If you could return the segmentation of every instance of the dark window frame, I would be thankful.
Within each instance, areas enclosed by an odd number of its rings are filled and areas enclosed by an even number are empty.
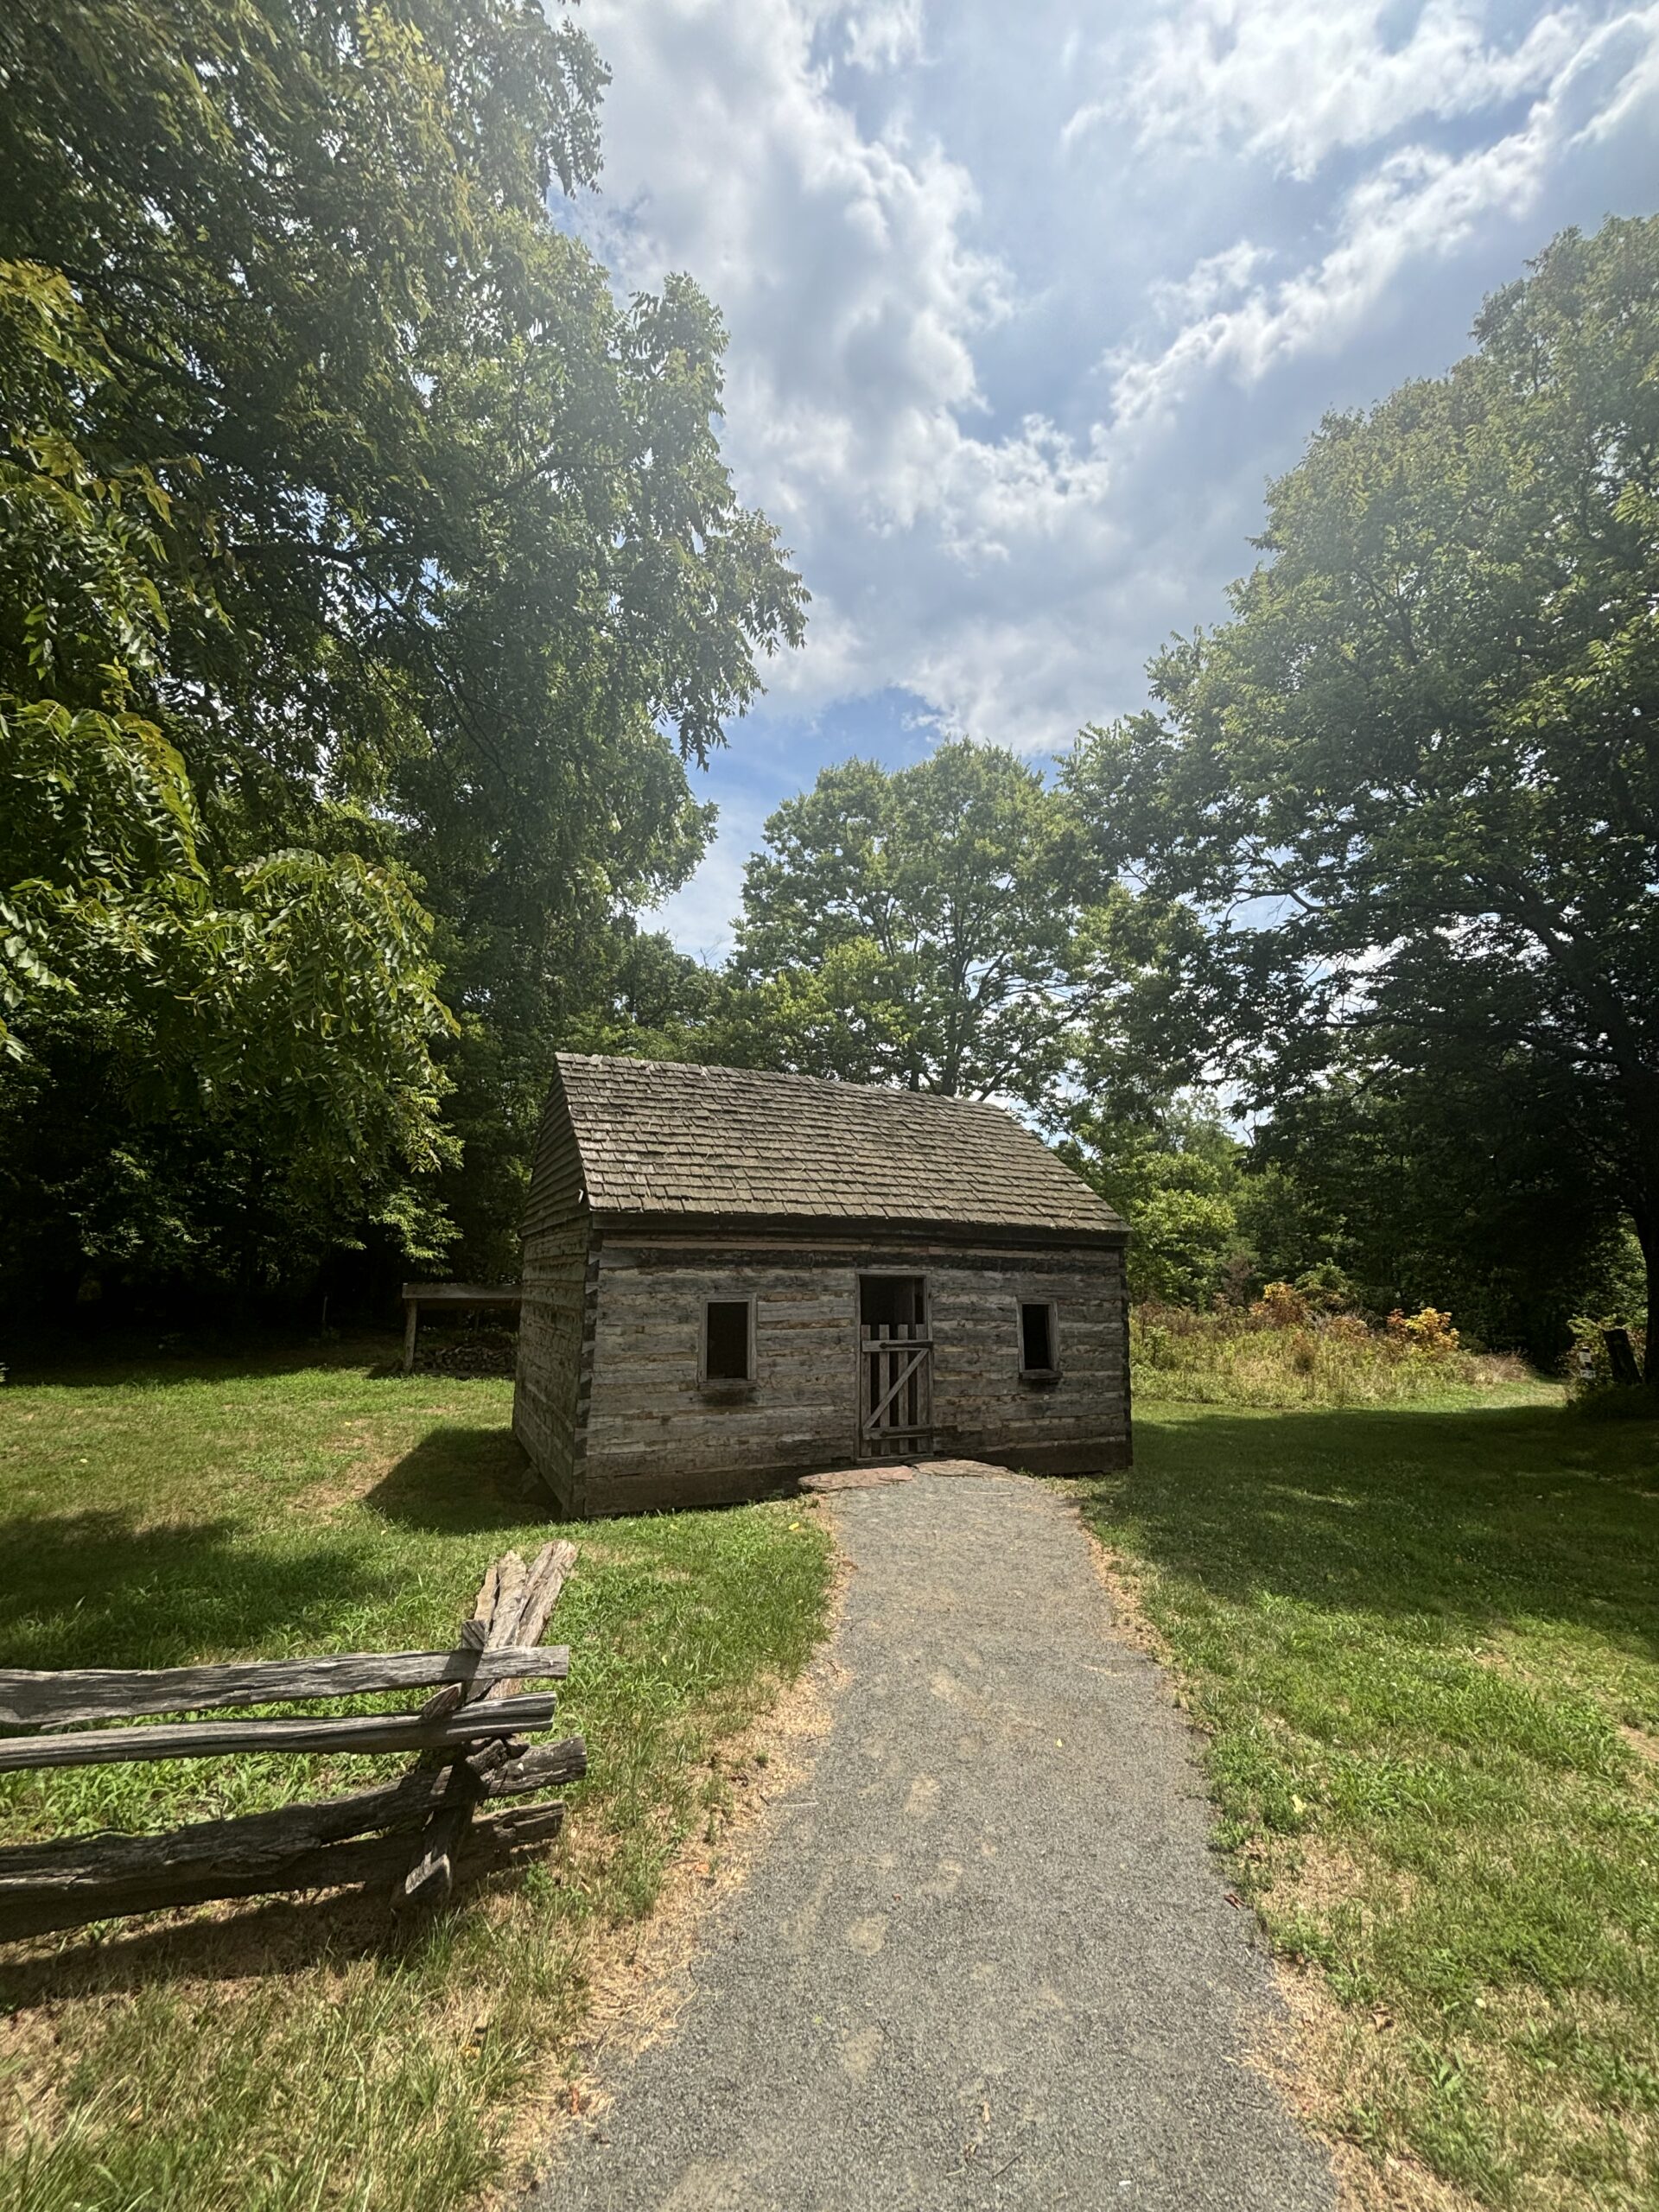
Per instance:
[[[739,1294],[727,1297],[707,1297],[702,1300],[700,1330],[698,1379],[700,1387],[705,1390],[727,1394],[753,1389],[756,1375],[756,1332],[755,1297]],[[741,1376],[711,1372],[709,1363],[710,1313],[715,1306],[743,1307],[746,1314],[746,1372]]]
[[[1052,1299],[1021,1299],[1016,1302],[1016,1324],[1018,1334],[1019,1371],[1022,1380],[1046,1382],[1058,1379],[1061,1372],[1058,1302]],[[1027,1364],[1027,1312],[1041,1311],[1046,1314],[1049,1363],[1041,1367]]]

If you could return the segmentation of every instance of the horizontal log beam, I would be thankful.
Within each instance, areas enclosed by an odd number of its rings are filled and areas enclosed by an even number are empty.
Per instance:
[[[370,1694],[456,1681],[481,1688],[506,1679],[566,1679],[569,1667],[567,1647],[356,1654],[283,1661],[236,1662],[149,1670],[85,1669],[48,1672],[0,1669],[0,1726],[36,1726]]]
[[[493,1700],[428,1719],[414,1713],[339,1719],[283,1719],[229,1722],[169,1724],[0,1740],[0,1770],[67,1767],[110,1763],[212,1756],[226,1753],[296,1753],[430,1751],[545,1726],[552,1719],[556,1701],[550,1693]]]
[[[158,1873],[150,1883],[68,1889],[58,1883],[20,1887],[0,1900],[0,1941],[10,1942],[95,1921],[226,1898],[385,1883],[397,1875],[408,1863],[408,1835],[395,1832],[387,1834],[360,1836],[273,1858],[262,1865],[241,1867],[195,1865]],[[481,1854],[496,1858],[546,1844],[558,1834],[565,1808],[556,1803],[516,1809],[474,1826],[474,1839]]]
[[[0,1850],[0,1929],[9,1899],[52,1886],[68,1892],[92,1887],[143,1886],[172,1876],[255,1873],[273,1864],[359,1833],[411,1827],[446,1804],[521,1796],[579,1780],[587,1770],[586,1746],[580,1737],[521,1751],[515,1756],[494,1740],[460,1761],[438,1768],[417,1767],[395,1783],[346,1796],[290,1805],[233,1819],[195,1823],[157,1835],[110,1834],[58,1839]]]

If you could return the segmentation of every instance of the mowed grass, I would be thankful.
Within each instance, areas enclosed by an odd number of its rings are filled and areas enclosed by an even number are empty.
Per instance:
[[[177,1360],[11,1382],[0,1394],[0,1666],[159,1666],[237,1656],[449,1645],[490,1559],[567,1533],[581,1551],[549,1635],[573,1647],[558,1731],[586,1735],[592,1765],[558,1848],[528,1869],[490,1876],[415,1929],[393,1926],[382,1900],[339,1896],[206,1907],[0,1948],[0,2204],[11,2212],[287,2212],[327,2206],[443,2212],[503,2176],[505,2152],[559,2086],[583,2018],[594,1959],[653,1904],[668,1864],[689,1838],[716,1857],[721,1822],[745,1777],[719,1751],[803,1665],[822,1629],[830,1569],[827,1538],[810,1515],[785,1504],[555,1529],[526,1495],[524,1461],[509,1433],[511,1383],[379,1373],[391,1347],[378,1342],[321,1357]],[[370,1759],[224,1759],[0,1776],[0,1843],[101,1827],[143,1831],[327,1794],[402,1771],[407,1755]]]
[[[1357,2148],[1357,2187],[1376,2204],[1618,2210],[1659,2204],[1659,1427],[1589,1423],[1556,1405],[1267,1414],[1138,1405],[1135,1470],[1091,1486],[1086,1510],[1134,1588],[1207,1737],[1206,1760],[1240,1887],[1255,1903],[1303,1997],[1302,2053],[1322,2125]]]

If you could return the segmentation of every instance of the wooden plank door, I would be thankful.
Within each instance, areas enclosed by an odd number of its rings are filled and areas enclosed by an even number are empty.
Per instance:
[[[899,1459],[928,1455],[932,1446],[931,1368],[932,1338],[926,1324],[895,1322],[864,1325],[861,1336],[861,1454],[867,1459]]]

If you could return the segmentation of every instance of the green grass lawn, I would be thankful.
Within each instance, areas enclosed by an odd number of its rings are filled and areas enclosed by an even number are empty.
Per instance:
[[[1136,1469],[1090,1486],[1087,1509],[1180,1675],[1198,1724],[1236,1875],[1301,1985],[1305,2053],[1322,2123],[1361,2152],[1358,2187],[1376,2202],[1608,2211],[1659,2204],[1659,1427],[1586,1421],[1533,1390],[1506,1406],[1278,1413],[1138,1405]]]
[[[812,1516],[783,1504],[554,1529],[525,1496],[507,1382],[377,1374],[391,1346],[381,1344],[290,1357],[172,1359],[12,1382],[0,1392],[0,1666],[130,1665],[449,1644],[492,1556],[570,1534],[581,1553],[549,1634],[573,1647],[560,1730],[585,1733],[592,1764],[558,1851],[525,1872],[496,1876],[415,1930],[393,1930],[381,1903],[334,1897],[201,1908],[0,1950],[0,2205],[18,2212],[287,2212],[329,2205],[427,2212],[458,2205],[499,2176],[514,2114],[555,2087],[581,2025],[596,1948],[650,1908],[673,1853],[693,1834],[715,1843],[732,1787],[718,1751],[801,1667],[822,1628],[829,1577],[828,1541]],[[402,1770],[408,1758],[241,1759],[0,1776],[0,1842],[103,1827],[143,1830],[309,1797]]]

